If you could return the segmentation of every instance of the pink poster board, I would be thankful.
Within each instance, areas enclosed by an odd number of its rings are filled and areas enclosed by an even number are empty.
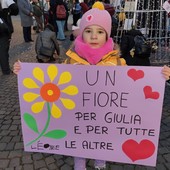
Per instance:
[[[21,63],[22,68],[18,76],[18,81],[20,104],[23,138],[25,151],[50,153],[57,154],[66,155],[117,162],[135,164],[154,166],[156,165],[157,153],[159,136],[164,92],[165,85],[165,81],[161,73],[161,67],[155,67],[109,66],[89,66],[75,65],[55,64]]]

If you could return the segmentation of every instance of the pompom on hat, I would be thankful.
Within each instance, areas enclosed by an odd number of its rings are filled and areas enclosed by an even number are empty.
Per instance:
[[[82,16],[80,23],[80,34],[81,36],[83,32],[86,27],[93,25],[97,25],[103,27],[106,32],[108,37],[110,37],[111,31],[111,17],[109,13],[107,12],[109,11],[99,9],[97,8],[93,8],[89,10]]]
[[[101,10],[104,10],[105,9],[103,3],[98,1],[94,3],[92,7],[93,8],[97,8]]]

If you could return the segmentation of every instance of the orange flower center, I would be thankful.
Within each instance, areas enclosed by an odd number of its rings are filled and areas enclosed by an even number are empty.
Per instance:
[[[47,83],[43,85],[40,90],[40,93],[43,99],[48,102],[53,102],[57,100],[58,100],[58,99],[60,96],[60,89],[55,84],[49,83]]]

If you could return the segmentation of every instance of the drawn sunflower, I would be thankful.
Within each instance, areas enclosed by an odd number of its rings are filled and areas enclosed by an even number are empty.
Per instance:
[[[61,109],[55,104],[60,100],[61,101],[63,105],[66,109],[71,110],[75,108],[75,104],[73,100],[66,98],[61,98],[61,93],[64,93],[71,96],[78,94],[78,89],[75,85],[70,85],[65,88],[61,90],[59,87],[60,85],[65,84],[70,82],[72,78],[72,76],[70,72],[62,72],[60,76],[57,84],[54,83],[55,78],[58,76],[58,68],[54,65],[50,65],[47,69],[47,74],[49,78],[50,82],[45,83],[45,74],[41,68],[37,67],[36,66],[33,70],[33,75],[35,79],[39,81],[42,85],[40,86],[31,78],[26,78],[23,80],[23,84],[26,88],[31,89],[39,89],[39,94],[32,92],[27,92],[23,95],[23,99],[27,102],[34,102],[31,107],[32,112],[36,114],[41,112],[46,104],[47,104],[48,116],[48,118],[44,128],[41,134],[38,130],[38,129],[36,121],[33,116],[28,113],[24,113],[24,119],[27,125],[35,132],[39,134],[38,138],[28,144],[31,144],[36,141],[42,136],[54,138],[62,138],[66,136],[66,132],[62,130],[54,130],[47,133],[45,133],[49,125],[50,121],[50,115],[51,115],[55,118],[60,118],[62,114],[62,113]],[[40,101],[37,101],[39,97]],[[50,108],[50,102],[52,106]],[[34,101],[36,100],[37,102]]]

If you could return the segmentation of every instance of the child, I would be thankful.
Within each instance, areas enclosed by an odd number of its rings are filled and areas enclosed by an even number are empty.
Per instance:
[[[126,65],[126,64],[125,60],[119,57],[119,50],[115,50],[115,45],[113,41],[110,37],[111,31],[111,17],[107,11],[105,10],[101,10],[97,8],[92,8],[92,9],[86,12],[83,16],[80,22],[80,28],[79,32],[80,34],[75,40],[73,49],[68,50],[66,54],[70,57],[66,60],[66,63],[74,64],[74,63],[78,64],[95,65]]]
[[[125,66],[126,64],[125,60],[119,57],[119,50],[115,50],[115,45],[113,41],[110,37],[111,29],[111,17],[109,13],[105,10],[100,10],[96,8],[93,8],[85,13],[82,18],[80,22],[80,35],[75,39],[73,48],[68,50],[66,54],[67,54],[69,58],[65,61],[65,63],[72,64],[95,65],[108,65],[113,66],[120,65]],[[86,163],[85,158],[81,158],[75,157],[74,160],[75,162],[74,166],[74,170],[85,170],[86,168]],[[95,168],[99,170],[106,169],[106,166],[105,161],[101,160],[95,160]],[[165,65],[162,71],[164,77],[168,80],[170,77],[170,68],[166,66]],[[19,62],[18,62],[14,64],[14,73],[18,74],[19,70],[21,69],[20,64]]]

